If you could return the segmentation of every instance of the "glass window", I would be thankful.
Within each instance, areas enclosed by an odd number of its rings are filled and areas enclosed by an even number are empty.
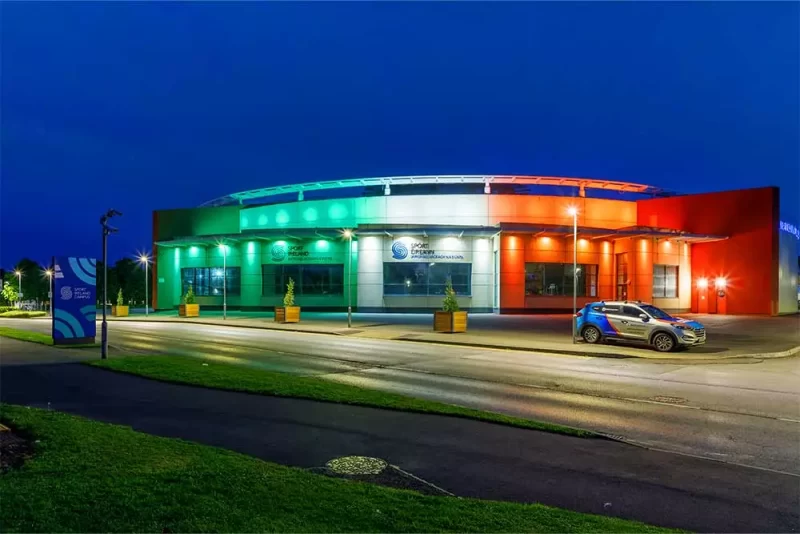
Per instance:
[[[638,308],[631,306],[623,306],[622,310],[622,314],[628,316],[633,317],[637,317],[642,313]]]
[[[262,295],[284,295],[290,278],[295,281],[295,296],[324,295],[342,295],[344,286],[344,264],[306,265],[297,264],[269,265],[264,264],[262,268]]]
[[[568,296],[573,294],[573,286],[577,287],[577,296],[588,296],[593,297],[597,295],[597,265],[589,264],[579,264],[574,272],[572,263],[525,263],[525,288],[526,296]]]
[[[627,300],[628,286],[627,253],[620,253],[616,255],[617,279],[616,283],[617,287],[617,300]]]
[[[432,263],[410,262],[386,262],[384,266],[384,295],[430,295],[443,296],[449,278],[457,295],[471,296],[471,263]]]
[[[198,296],[222,296],[224,291],[229,295],[239,295],[241,286],[241,271],[240,267],[227,267],[224,274],[225,282],[225,287],[223,287],[223,268],[218,268],[201,267],[199,268],[185,268],[181,269],[181,280],[182,294],[185,294],[191,284],[194,293]]]
[[[678,295],[678,266],[672,265],[653,265],[653,298],[676,298]]]

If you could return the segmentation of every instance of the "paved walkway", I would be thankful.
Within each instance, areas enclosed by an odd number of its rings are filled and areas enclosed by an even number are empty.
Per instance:
[[[139,431],[220,446],[268,460],[301,467],[319,467],[332,458],[354,454],[380,457],[459,496],[543,503],[586,512],[638,519],[649,523],[700,531],[750,532],[792,532],[800,530],[800,486],[798,477],[650,450],[608,440],[575,438],[443,416],[414,414],[318,402],[253,395],[168,384],[71,363],[3,367],[0,377],[0,401],[45,407],[130,426]],[[40,357],[62,358],[60,349],[39,348]],[[3,349],[14,352],[16,343]]]
[[[178,318],[175,313],[160,313],[147,316],[139,315],[111,320],[132,321],[170,321],[269,329],[381,339],[463,345],[579,355],[624,358],[642,358],[696,361],[750,358],[785,357],[800,354],[800,316],[769,317],[741,316],[688,315],[706,325],[709,340],[706,345],[681,352],[664,354],[643,346],[618,344],[592,345],[571,342],[571,329],[570,316],[558,315],[516,315],[470,314],[469,331],[461,334],[436,333],[432,331],[432,316],[428,314],[354,314],[352,328],[347,328],[346,313],[304,313],[302,322],[295,324],[275,324],[272,313],[254,313],[230,312],[225,320],[219,311],[208,311],[198,318]]]

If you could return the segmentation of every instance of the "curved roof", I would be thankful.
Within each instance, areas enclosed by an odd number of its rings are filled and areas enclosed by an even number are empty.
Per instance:
[[[542,176],[490,175],[422,175],[420,176],[399,176],[360,178],[328,181],[321,181],[261,188],[234,193],[205,202],[202,206],[217,206],[244,203],[281,195],[296,194],[301,201],[305,192],[326,191],[349,188],[377,187],[391,188],[397,186],[481,184],[490,188],[494,184],[503,184],[515,186],[553,186],[572,187],[577,189],[579,196],[585,196],[585,191],[589,189],[627,193],[636,193],[655,196],[669,194],[665,191],[648,185],[599,179]]]

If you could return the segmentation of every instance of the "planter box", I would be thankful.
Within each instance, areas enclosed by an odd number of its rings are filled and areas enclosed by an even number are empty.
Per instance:
[[[299,322],[300,318],[300,312],[301,308],[298,306],[292,306],[288,307],[275,307],[275,322],[284,323],[295,323]]]
[[[199,304],[183,304],[179,306],[179,317],[199,317],[199,310],[200,308]]]
[[[112,311],[111,309],[112,316],[119,317],[127,317],[129,314],[129,306],[125,305],[117,305],[112,307]]]
[[[466,332],[467,328],[467,316],[468,312],[464,311],[452,312],[436,311],[434,315],[434,331],[439,332],[455,333],[460,332]]]

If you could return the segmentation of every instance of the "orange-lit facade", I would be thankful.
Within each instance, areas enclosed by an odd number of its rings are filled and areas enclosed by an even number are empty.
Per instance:
[[[666,195],[641,185],[565,178],[507,176],[434,177],[422,176],[319,183],[244,192],[216,206],[154,213],[154,242],[157,252],[154,303],[160,309],[177,306],[188,276],[215,275],[221,263],[218,243],[225,241],[227,269],[239,269],[228,277],[241,287],[229,288],[228,306],[249,309],[269,308],[280,300],[281,278],[285,272],[321,273],[341,282],[331,283],[310,278],[304,306],[340,310],[349,300],[358,311],[420,311],[440,307],[443,273],[452,278],[462,308],[477,312],[514,313],[568,312],[572,309],[574,291],[578,306],[598,300],[643,300],[668,310],[707,313],[772,315],[797,312],[797,235],[781,231],[779,190],[773,187],[693,195]],[[564,187],[569,194],[538,194],[530,188],[540,185]],[[220,303],[212,282],[201,304],[212,307]],[[338,233],[344,227],[354,232],[350,249],[344,249]],[[360,196],[337,194],[337,188],[362,187]],[[612,198],[630,192],[641,195],[637,199]],[[309,198],[314,191],[326,191],[325,199]]]

